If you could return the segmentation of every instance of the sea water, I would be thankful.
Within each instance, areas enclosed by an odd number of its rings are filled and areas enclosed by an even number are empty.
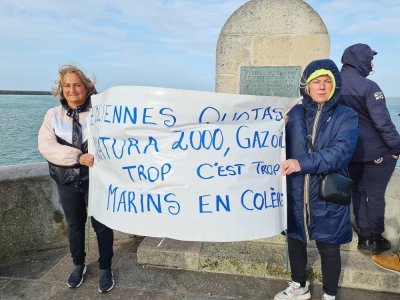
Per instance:
[[[58,99],[52,96],[40,95],[0,95],[0,166],[5,166],[30,163],[43,162],[45,161],[38,151],[37,140],[38,131],[42,123],[46,111],[50,108],[59,105]],[[399,132],[400,130],[400,98],[387,98],[387,104],[392,120]],[[400,159],[396,167],[400,169]]]
[[[42,123],[46,111],[50,108],[58,105],[59,101],[55,97],[47,95],[0,95],[0,166],[4,166],[40,162],[44,161],[38,150],[38,145],[37,141],[38,131]]]

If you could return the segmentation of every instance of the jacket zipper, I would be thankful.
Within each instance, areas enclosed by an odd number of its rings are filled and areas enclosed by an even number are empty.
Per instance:
[[[307,243],[310,239],[309,235],[310,215],[310,208],[309,201],[310,199],[309,194],[309,190],[310,174],[305,174],[304,185],[304,208],[303,208],[305,232],[306,236]],[[314,145],[314,141],[316,134],[317,128],[319,121],[323,105],[324,104],[318,104],[318,107],[314,122],[313,124],[311,136],[311,144]],[[311,153],[311,149],[309,149],[309,153]],[[305,122],[307,122],[307,119],[305,119]]]

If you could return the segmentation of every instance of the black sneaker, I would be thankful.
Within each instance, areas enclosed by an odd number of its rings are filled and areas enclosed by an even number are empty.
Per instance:
[[[371,238],[372,237],[368,237],[358,236],[358,250],[365,254],[371,254],[372,250],[373,242]]]
[[[111,268],[107,269],[100,269],[99,272],[99,277],[100,277],[98,289],[100,293],[104,293],[109,291],[112,289],[113,289],[115,283],[114,281],[113,274],[111,270]]]
[[[391,249],[391,242],[383,237],[380,237],[382,238],[375,240],[375,238],[372,242],[372,254],[377,255],[383,252]]]
[[[83,276],[86,272],[87,269],[85,264],[82,265],[74,265],[74,268],[68,279],[67,285],[71,288],[76,288],[80,286],[82,284],[83,280]]]

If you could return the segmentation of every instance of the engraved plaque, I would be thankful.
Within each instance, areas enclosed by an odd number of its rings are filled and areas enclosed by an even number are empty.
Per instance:
[[[292,66],[268,67],[254,66],[252,67],[241,67],[240,78],[240,94],[273,96],[286,97],[299,97],[300,76],[301,66]]]

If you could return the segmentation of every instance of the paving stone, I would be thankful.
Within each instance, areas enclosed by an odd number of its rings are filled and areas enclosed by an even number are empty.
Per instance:
[[[36,279],[42,277],[47,271],[51,267],[57,263],[61,258],[65,256],[68,251],[65,247],[61,249],[57,249],[38,252],[34,254],[27,256],[22,257],[5,262],[0,263],[0,277],[11,277],[31,279]]]
[[[164,239],[146,237],[138,249],[138,262],[144,264],[158,265],[189,270],[198,270],[199,266],[199,256],[202,244],[201,242],[192,242],[180,241],[166,238]]]
[[[52,296],[55,295],[57,290],[55,285],[48,283],[39,282],[34,280],[12,280],[5,288],[0,291],[0,300],[23,299],[48,299]]]
[[[46,251],[46,255],[53,259],[48,259],[41,253],[32,254],[29,258],[22,258],[18,261],[6,262],[8,272],[3,272],[0,276],[0,299],[66,299],[122,299],[189,300],[242,299],[260,300],[272,299],[276,293],[288,286],[286,280],[249,276],[216,273],[212,272],[194,271],[138,265],[135,253],[142,238],[134,238],[115,243],[115,254],[113,267],[116,284],[113,290],[105,294],[100,294],[97,290],[98,279],[97,272],[96,249],[94,244],[88,254],[88,273],[82,286],[76,289],[67,288],[66,279],[70,272],[71,262],[68,248]],[[339,287],[338,299],[366,300],[399,300],[400,292],[392,293],[353,288]],[[322,293],[322,286],[317,280],[311,284],[312,300],[321,299]],[[31,261],[36,261],[34,268],[35,272],[30,273],[32,278],[27,278],[24,273],[31,265]],[[372,284],[380,278],[379,273],[376,278],[370,279]],[[345,257],[344,264],[353,258]],[[242,250],[252,249],[245,246]],[[59,257],[58,261],[54,262],[55,257]],[[376,266],[368,267],[372,269]],[[92,251],[95,255],[91,256]]]

